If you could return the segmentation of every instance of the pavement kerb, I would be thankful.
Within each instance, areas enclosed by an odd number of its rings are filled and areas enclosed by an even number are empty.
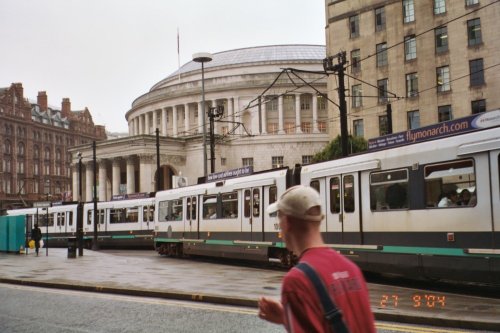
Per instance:
[[[24,279],[14,279],[0,278],[0,283],[50,288],[114,294],[133,296],[149,297],[187,301],[192,301],[224,305],[241,306],[253,308],[257,309],[258,303],[258,299],[252,299],[203,294],[195,294],[170,291],[162,291],[143,289],[131,289],[117,288],[95,285],[69,284],[63,283],[47,282]],[[376,320],[413,324],[430,325],[443,327],[467,329],[496,331],[499,329],[498,322],[489,322],[431,316],[417,316],[405,313],[390,313],[376,309],[372,309],[375,316]]]

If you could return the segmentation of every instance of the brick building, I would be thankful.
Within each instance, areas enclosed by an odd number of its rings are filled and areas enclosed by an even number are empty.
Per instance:
[[[393,132],[399,132],[470,115],[476,113],[500,109],[500,42],[500,3],[492,0],[326,0],[326,24],[327,56],[333,56],[342,50],[346,50],[347,60],[346,81],[347,109],[350,132],[355,135],[371,138],[387,134],[388,127],[387,106],[391,102]],[[336,75],[331,75],[328,81],[328,90],[331,98],[337,99],[337,86]],[[333,137],[339,130],[339,122],[337,117],[331,124],[331,132]],[[338,108],[330,104],[329,111],[338,116]]]
[[[68,152],[68,148],[77,145],[89,143],[93,141],[106,139],[105,126],[94,125],[89,109],[72,112],[70,98],[63,98],[60,110],[49,106],[46,91],[39,91],[36,102],[29,101],[24,95],[22,83],[14,83],[9,87],[0,89],[0,209],[29,205],[36,201],[49,199],[53,201],[59,201],[63,199],[71,199],[71,156]]]

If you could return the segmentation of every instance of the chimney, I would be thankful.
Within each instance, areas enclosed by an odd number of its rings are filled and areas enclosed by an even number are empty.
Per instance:
[[[46,91],[39,91],[38,94],[37,99],[37,103],[39,106],[41,111],[47,111],[48,107],[48,103],[47,98]]]
[[[61,110],[62,116],[67,118],[70,116],[71,108],[71,103],[69,98],[63,98],[62,101],[62,108]]]

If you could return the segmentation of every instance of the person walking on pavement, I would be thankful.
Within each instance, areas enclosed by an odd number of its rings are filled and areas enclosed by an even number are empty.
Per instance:
[[[277,213],[282,234],[287,248],[299,256],[299,264],[293,268],[285,275],[282,284],[281,302],[262,296],[259,301],[259,317],[267,321],[278,324],[283,324],[288,332],[358,332],[367,333],[376,332],[373,314],[370,307],[368,292],[366,283],[360,269],[351,261],[325,245],[320,232],[320,224],[324,217],[321,207],[321,201],[318,192],[310,187],[299,185],[286,190],[279,200],[267,208],[268,213]],[[302,266],[309,266],[309,273]],[[323,288],[317,287],[323,283]]]
[[[36,253],[37,257],[39,255],[40,241],[42,238],[42,234],[41,230],[38,225],[39,224],[35,224],[34,227],[31,232],[31,239],[34,240],[35,244]]]

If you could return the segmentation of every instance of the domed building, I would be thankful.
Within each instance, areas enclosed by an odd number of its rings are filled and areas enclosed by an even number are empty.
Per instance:
[[[209,62],[200,63],[191,61],[183,65],[180,69],[154,85],[148,92],[134,100],[131,108],[125,116],[129,126],[129,137],[98,143],[99,167],[99,184],[106,183],[108,189],[99,186],[100,197],[128,193],[147,192],[175,187],[175,176],[179,176],[190,185],[206,174],[251,166],[254,172],[277,167],[309,163],[313,155],[324,147],[329,140],[326,92],[326,78],[323,74],[300,72],[298,77],[288,73],[281,73],[285,67],[309,71],[323,71],[322,63],[326,55],[325,46],[317,45],[276,45],[238,49],[212,54]],[[157,185],[156,132],[157,128],[159,133],[159,153],[163,184]],[[204,77],[205,121],[202,116],[202,73]],[[208,114],[214,115],[212,131]],[[204,162],[204,137],[206,141],[206,162]],[[213,169],[211,158],[211,145],[214,150]],[[87,178],[93,175],[88,169]],[[205,136],[203,132],[204,122],[206,126]]]

